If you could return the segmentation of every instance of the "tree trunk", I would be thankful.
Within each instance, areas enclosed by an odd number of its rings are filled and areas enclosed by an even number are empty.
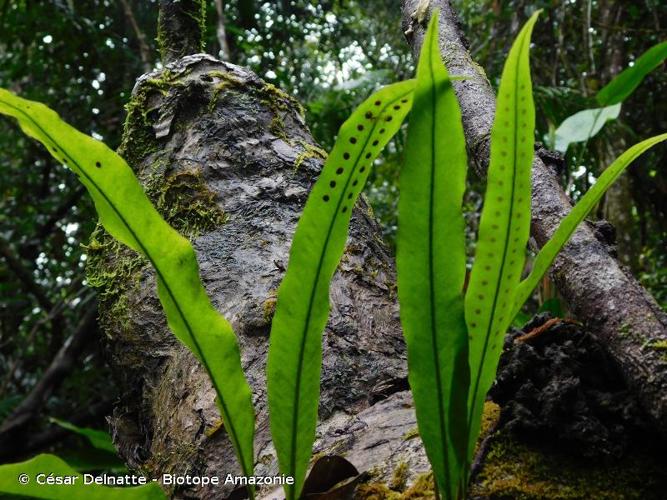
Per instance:
[[[645,409],[652,416],[663,435],[667,435],[667,364],[659,347],[667,338],[667,316],[639,283],[611,256],[609,247],[597,238],[592,225],[582,224],[552,266],[551,277],[577,319],[585,323],[590,331],[599,338],[622,368],[629,384],[639,395]],[[490,134],[495,108],[495,96],[483,70],[470,58],[459,22],[448,0],[431,0],[428,12],[436,8],[441,9],[440,30],[441,52],[450,72],[455,75],[467,75],[467,80],[454,82],[461,109],[468,148],[477,174],[483,178],[488,167],[490,144]],[[547,242],[571,207],[570,201],[559,184],[551,154],[541,148],[536,154],[533,165],[532,221],[531,233],[540,248]],[[415,54],[420,50],[428,15],[419,26],[415,16],[418,0],[403,0],[403,27]]]
[[[258,475],[275,474],[278,469],[269,433],[264,372],[271,318],[275,304],[275,294],[284,273],[292,235],[311,186],[322,166],[324,154],[314,143],[297,102],[248,71],[201,54],[182,59],[140,79],[134,89],[121,152],[130,161],[156,205],[171,224],[190,237],[197,252],[203,281],[216,307],[232,322],[241,344],[243,367],[253,388],[257,420],[255,448]],[[239,470],[214,403],[214,393],[206,374],[192,354],[171,335],[156,296],[154,275],[145,262],[98,231],[89,248],[89,280],[103,287],[100,302],[102,324],[109,340],[112,367],[123,395],[110,420],[115,442],[129,465],[157,478],[164,473],[217,474],[222,476]],[[353,212],[349,242],[331,288],[332,310],[325,333],[320,421],[315,452],[342,454],[362,471],[383,466],[388,475],[400,461],[409,464],[411,477],[429,469],[418,439],[406,439],[417,429],[406,381],[406,358],[395,297],[394,265],[381,239],[381,231],[363,200]],[[231,489],[200,488],[178,493],[199,498],[220,498]]]

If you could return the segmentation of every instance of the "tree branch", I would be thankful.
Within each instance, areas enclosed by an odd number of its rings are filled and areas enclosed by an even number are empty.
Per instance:
[[[151,50],[146,40],[146,37],[144,33],[140,28],[133,13],[131,6],[127,0],[119,0],[123,9],[124,14],[129,24],[134,32],[138,42],[140,55],[142,62],[144,71],[149,72],[152,68],[152,63]]]
[[[160,8],[158,18],[158,43],[163,63],[166,64],[188,55],[203,52],[205,23],[206,4],[205,0],[160,0]]]
[[[0,449],[3,449],[16,441],[22,433],[17,432],[28,424],[37,414],[52,394],[72,369],[77,359],[91,339],[97,316],[97,309],[94,304],[90,304],[88,309],[81,320],[76,330],[60,349],[38,383],[26,397],[3,422],[0,426]]]
[[[634,278],[622,268],[609,252],[609,247],[597,239],[591,227],[583,223],[552,265],[551,277],[572,311],[603,343],[621,367],[629,384],[637,393],[644,407],[657,424],[657,428],[667,435],[667,366],[662,359],[663,353],[652,345],[659,341],[667,340],[667,316]],[[470,77],[463,81],[453,82],[460,103],[468,148],[477,173],[483,178],[488,167],[490,147],[490,132],[494,117],[495,95],[483,71],[471,58],[467,51],[459,22],[448,0],[431,0],[430,9],[441,8],[440,45],[442,55],[451,73]],[[532,218],[531,232],[539,247],[545,244],[571,209],[570,200],[559,184],[554,165],[546,151],[538,150],[534,159],[533,168]],[[428,17],[421,26],[416,23],[413,15],[419,0],[403,0],[403,27],[416,58],[420,50]]]
[[[224,4],[223,0],[215,0],[215,5],[217,14],[216,35],[221,48],[221,58],[225,61],[231,61],[231,52],[227,37],[226,28],[225,26],[226,22],[224,11]]]
[[[20,281],[24,289],[34,297],[39,305],[45,312],[53,309],[53,305],[40,286],[35,281],[32,275],[23,265],[19,257],[14,254],[13,250],[7,241],[0,237],[0,254],[3,258],[11,270]]]

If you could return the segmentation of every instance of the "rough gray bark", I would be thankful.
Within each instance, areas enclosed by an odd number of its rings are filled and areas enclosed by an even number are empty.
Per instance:
[[[203,28],[205,21],[205,13],[206,3],[202,0],[160,0],[160,8],[158,18],[158,34],[157,39],[163,63],[169,63],[187,55],[198,53],[203,50]]]
[[[232,322],[241,345],[244,370],[253,388],[257,419],[256,474],[275,474],[278,468],[269,434],[264,371],[275,292],[284,274],[292,234],[311,186],[324,163],[304,123],[298,104],[248,71],[201,54],[189,56],[141,78],[134,89],[122,150],[169,221],[192,238],[199,260],[203,281],[216,307]],[[389,475],[400,461],[409,464],[410,478],[429,469],[418,439],[412,439],[416,425],[407,388],[405,351],[397,311],[393,263],[382,242],[381,231],[363,200],[354,210],[347,249],[331,286],[332,312],[325,332],[320,419],[315,452],[343,454],[361,471],[375,468],[379,478]],[[115,441],[129,465],[157,478],[163,473],[222,474],[239,471],[230,444],[222,429],[210,382],[196,360],[170,333],[156,297],[154,273],[130,252],[113,246],[91,255],[94,275],[120,275],[101,296],[102,323],[109,340],[111,362],[122,396],[110,421]],[[223,498],[230,488],[208,488],[178,492],[176,497]],[[200,217],[203,212],[219,213],[221,208],[225,216],[208,225]],[[200,200],[207,200],[212,205],[205,209]]]
[[[551,271],[551,276],[560,292],[577,318],[586,323],[588,329],[602,341],[622,368],[630,385],[639,395],[646,411],[654,418],[658,428],[667,435],[667,363],[662,352],[654,346],[657,342],[667,340],[667,316],[643,288],[610,254],[608,246],[596,238],[593,227],[583,223],[556,260]],[[459,22],[448,0],[432,0],[422,25],[417,23],[415,14],[419,0],[403,0],[403,28],[415,54],[420,50],[426,24],[434,8],[441,8],[440,43],[442,56],[452,74],[469,76],[466,80],[454,83],[461,107],[468,149],[477,174],[484,177],[488,164],[490,144],[490,132],[494,116],[495,95],[482,69],[470,58]],[[548,151],[538,150],[533,165],[532,223],[531,232],[539,248],[545,244],[571,208],[570,200],[561,187]]]

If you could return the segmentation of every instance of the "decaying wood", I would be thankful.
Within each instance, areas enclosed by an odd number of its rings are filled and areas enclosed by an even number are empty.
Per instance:
[[[652,416],[661,432],[667,435],[667,363],[657,343],[667,341],[667,316],[639,283],[614,258],[605,242],[598,240],[592,227],[582,224],[556,260],[551,270],[551,277],[574,315],[586,324],[589,330],[601,340],[622,368],[630,385],[639,395],[646,411]],[[422,13],[418,6],[424,2],[418,0],[403,0],[403,28],[415,54],[419,52],[427,22],[433,9],[440,8],[440,43],[442,56],[452,74],[468,76],[465,81],[453,82],[461,107],[466,138],[476,173],[483,178],[488,165],[490,145],[490,134],[495,108],[495,95],[483,71],[470,57],[459,22],[448,0],[431,0],[428,9]],[[533,163],[532,219],[531,232],[539,248],[547,242],[571,207],[571,202],[561,187],[547,151],[538,150]]]
[[[252,386],[257,414],[256,473],[263,476],[277,473],[277,465],[269,434],[265,385],[265,361],[275,294],[285,270],[292,235],[308,194],[324,162],[307,129],[298,104],[248,71],[204,55],[188,56],[158,72],[141,77],[135,88],[122,151],[168,218],[187,235],[199,216],[190,209],[202,200],[210,200],[212,212],[224,210],[224,219],[193,237],[203,280],[215,306],[232,322],[241,345],[244,370]],[[419,441],[415,436],[416,424],[406,381],[406,359],[395,296],[394,264],[382,242],[380,229],[363,200],[354,210],[346,251],[331,286],[332,312],[325,332],[320,419],[315,452],[343,454],[362,472],[373,468],[380,478],[391,474],[397,463],[407,462],[410,478],[429,469]],[[116,444],[129,465],[158,478],[162,473],[223,474],[239,471],[214,402],[214,393],[204,370],[169,331],[156,296],[153,272],[143,264],[123,279],[127,293],[101,297],[102,324],[109,339],[111,362],[122,395],[110,420]],[[176,497],[222,498],[231,488],[206,488],[179,492]],[[106,253],[108,275],[124,267],[124,260],[136,258],[129,251]]]

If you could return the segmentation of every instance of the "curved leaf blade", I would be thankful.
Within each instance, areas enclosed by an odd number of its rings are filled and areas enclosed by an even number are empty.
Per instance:
[[[602,106],[609,106],[623,102],[626,98],[630,96],[648,74],[658,67],[667,57],[667,40],[655,45],[642,54],[633,65],[627,68],[619,74],[596,94],[596,100]]]
[[[88,428],[82,428],[71,423],[54,418],[50,418],[49,421],[63,428],[69,430],[86,438],[94,448],[112,453],[112,454],[116,455],[117,451],[114,445],[111,437],[109,433],[104,431]]]
[[[94,484],[84,485],[82,475],[57,456],[46,454],[41,454],[29,460],[19,463],[0,465],[0,494],[5,494],[49,500],[69,500],[73,498],[84,498],[92,500],[161,500],[166,498],[158,484],[150,481],[148,484],[135,487],[111,487]],[[76,478],[73,485],[41,485],[37,483],[37,476],[41,473],[61,477],[68,476]],[[18,479],[21,474],[27,474],[28,482],[24,485]]]
[[[596,205],[610,186],[634,160],[649,149],[667,139],[667,134],[663,134],[645,140],[633,146],[627,150],[610,165],[563,220],[551,238],[540,251],[536,257],[531,272],[517,287],[512,317],[516,316],[554,260],[558,253],[567,242],[578,226]]]
[[[352,209],[367,179],[372,163],[381,150],[399,129],[411,106],[414,81],[407,81],[388,86],[378,91],[360,105],[340,129],[338,138],[308,199],[293,239],[287,272],[278,292],[276,311],[272,323],[267,369],[267,379],[271,430],[278,457],[281,472],[295,478],[295,484],[286,486],[287,499],[292,500],[298,496],[302,487],[314,440],[317,417],[322,350],[322,334],[329,314],[329,284],[344,250]]]
[[[621,109],[621,104],[619,103],[607,107],[582,110],[568,117],[555,131],[555,140],[554,149],[564,153],[568,150],[569,145],[573,143],[586,141],[598,134],[607,122],[614,120],[619,116]]]
[[[397,243],[397,269],[400,315],[408,352],[409,381],[414,399],[419,431],[434,472],[439,491],[448,499],[458,499],[467,450],[467,403],[469,384],[468,343],[463,304],[463,288],[466,270],[464,222],[462,206],[467,168],[467,155],[459,105],[446,69],[441,59],[438,42],[438,27],[439,12],[434,11],[423,44],[417,71],[417,83],[408,131],[404,165],[401,170]]]
[[[529,57],[530,38],[539,10],[526,23],[514,42],[505,64],[499,89],[494,123],[491,135],[491,154],[484,205],[481,217],[476,254],[465,299],[465,313],[470,339],[471,391],[469,401],[470,434],[468,452],[471,457],[479,430],[481,415],[486,394],[493,382],[503,343],[504,334],[512,319],[509,315],[513,302],[514,291],[519,282],[525,261],[525,251],[530,229],[531,169],[534,151],[535,110],[533,101]]]
[[[217,401],[225,426],[234,446],[245,475],[252,475],[253,464],[254,411],[251,398],[251,392],[241,368],[239,348],[231,325],[213,307],[200,280],[196,256],[189,242],[165,222],[150,202],[129,166],[122,158],[102,143],[80,132],[61,120],[58,114],[42,104],[20,98],[0,88],[0,113],[16,118],[25,133],[41,142],[56,159],[71,169],[87,189],[94,201],[101,223],[110,234],[126,245],[144,255],[156,270],[159,296],[164,308],[169,326],[174,333],[198,358],[210,376],[218,396]]]

